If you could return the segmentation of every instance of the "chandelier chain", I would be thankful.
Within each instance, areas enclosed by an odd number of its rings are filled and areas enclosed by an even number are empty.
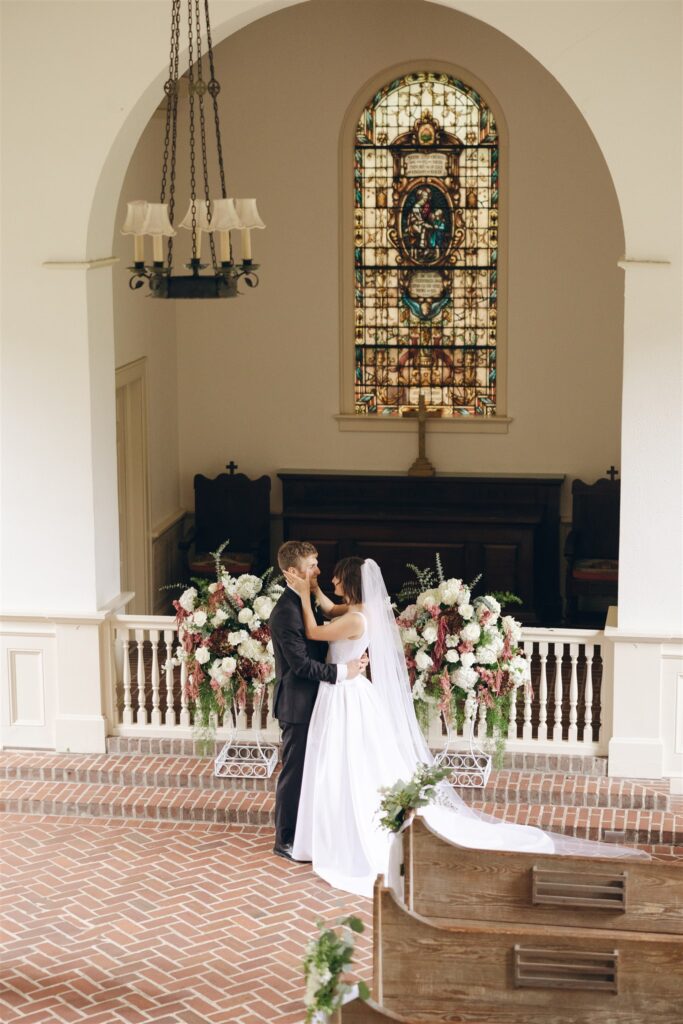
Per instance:
[[[172,222],[174,205],[175,164],[177,131],[178,72],[179,48],[180,0],[173,0],[172,5],[170,53],[169,57],[169,76],[164,88],[167,101],[160,202],[164,204],[166,197],[167,181],[169,185],[169,215]],[[168,240],[168,265],[172,264],[173,239],[171,235]],[[171,156],[170,183],[169,180],[169,147]]]
[[[210,73],[209,92],[212,98],[214,114],[216,140],[222,197],[227,199],[227,192],[225,175],[217,98],[220,90],[220,86],[215,76],[215,72],[209,11],[209,0],[204,0],[207,37],[207,45]]]
[[[198,249],[197,240],[196,176],[195,137],[194,79],[194,72],[193,68],[194,58],[193,35],[193,21],[192,0],[188,0],[188,55],[189,65],[188,69],[189,87],[189,127],[190,161],[191,205],[192,221],[192,244],[193,260]]]
[[[210,224],[211,218],[210,195],[207,154],[206,131],[204,104],[204,94],[206,90],[206,85],[203,78],[203,73],[201,41],[201,20],[199,0],[195,0],[195,9],[197,40],[197,90],[199,102],[200,137],[201,142],[202,162],[207,218]],[[213,269],[217,272],[218,268],[216,257],[215,244],[213,232],[209,232],[209,242]]]

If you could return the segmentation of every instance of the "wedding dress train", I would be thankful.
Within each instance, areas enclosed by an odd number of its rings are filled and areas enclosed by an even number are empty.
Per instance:
[[[415,717],[402,647],[379,567],[369,558],[362,566],[365,629],[361,638],[331,642],[327,661],[341,665],[369,650],[372,681],[361,675],[335,684],[321,683],[310,724],[293,851],[293,859],[312,862],[313,870],[334,888],[370,897],[377,874],[389,874],[390,851],[394,836],[379,827],[380,787],[393,785],[398,779],[409,780],[419,762],[434,762]],[[446,781],[438,786],[436,803],[420,810],[430,827],[446,839],[471,848],[597,856],[648,857],[642,852],[546,832],[536,827],[510,824],[472,810]]]

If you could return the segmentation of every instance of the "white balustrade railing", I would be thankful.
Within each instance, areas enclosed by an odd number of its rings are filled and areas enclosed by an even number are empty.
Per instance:
[[[611,649],[601,630],[557,629],[524,629],[523,646],[532,668],[532,687],[515,691],[505,748],[517,752],[606,754],[611,732],[612,684]],[[193,738],[194,722],[185,692],[185,666],[172,663],[177,639],[177,628],[173,617],[118,615],[110,619],[114,644],[115,692],[110,695],[110,728],[113,735]],[[239,711],[236,724],[239,739],[248,739],[260,724],[263,738],[277,740],[279,728],[268,707]],[[481,742],[487,735],[487,710],[482,705],[472,713],[466,708],[465,719],[455,737],[455,746],[462,746],[474,731],[474,738]],[[446,742],[445,728],[438,719],[431,723],[428,740],[435,750]],[[230,735],[233,725],[231,712],[215,728],[218,741]]]

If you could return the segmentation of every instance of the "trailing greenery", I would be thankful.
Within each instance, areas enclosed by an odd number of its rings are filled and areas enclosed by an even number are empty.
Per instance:
[[[345,996],[353,991],[354,985],[342,980],[342,975],[351,964],[355,942],[355,935],[364,932],[364,926],[361,920],[354,916],[348,916],[337,921],[334,926],[327,926],[321,919],[316,922],[320,935],[308,942],[303,962],[303,970],[306,982],[304,1002],[306,1006],[306,1022],[319,1021],[329,1017],[342,1005]],[[359,998],[367,999],[370,994],[367,984],[360,980],[357,984]]]
[[[410,814],[419,807],[428,805],[435,796],[437,784],[450,774],[450,769],[433,765],[421,764],[407,783],[400,778],[393,786],[380,789],[383,798],[380,805],[381,813],[380,826],[391,832],[398,832]]]

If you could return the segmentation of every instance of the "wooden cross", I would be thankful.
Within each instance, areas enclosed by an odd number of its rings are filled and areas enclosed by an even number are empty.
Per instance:
[[[604,472],[609,476],[611,481],[614,481],[619,472],[612,464],[609,469]]]
[[[426,405],[423,392],[419,394],[418,409],[418,456],[408,471],[408,475],[419,476],[430,476],[435,475],[435,469],[426,456],[426,426],[427,418]]]
[[[235,471],[239,468],[237,464],[232,460],[224,467],[230,471],[230,475],[234,475]]]

